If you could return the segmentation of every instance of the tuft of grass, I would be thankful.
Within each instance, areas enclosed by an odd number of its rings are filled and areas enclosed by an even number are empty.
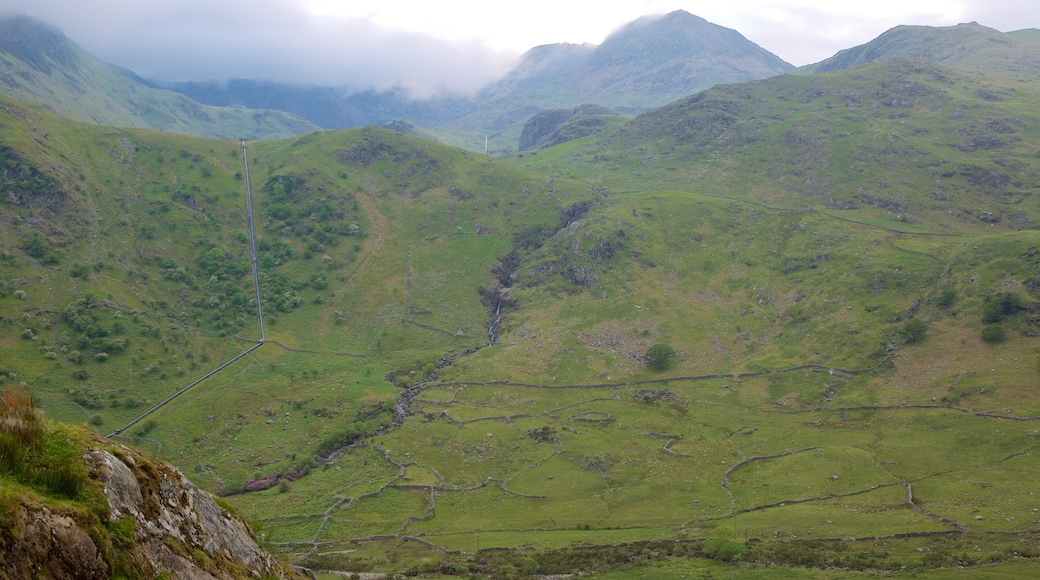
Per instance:
[[[82,461],[77,457],[78,449],[68,441],[60,428],[48,429],[36,406],[34,398],[27,390],[20,388],[10,388],[4,390],[0,397],[0,473],[11,475],[18,481],[50,494],[70,499],[78,498],[87,485],[87,475]]]
[[[0,470],[7,472],[15,472],[19,471],[28,454],[39,449],[43,436],[43,424],[33,396],[25,388],[6,388],[0,395]]]

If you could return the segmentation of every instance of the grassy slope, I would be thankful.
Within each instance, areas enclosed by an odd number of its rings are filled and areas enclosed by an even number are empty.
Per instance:
[[[919,63],[883,64],[857,72],[719,88],[634,121],[595,146],[593,138],[524,156],[538,174],[495,160],[371,128],[250,145],[268,338],[276,341],[198,388],[141,427],[148,443],[209,489],[238,489],[244,480],[305,469],[323,441],[363,422],[369,430],[392,418],[385,403],[407,385],[431,378],[401,428],[389,430],[286,485],[232,498],[275,542],[334,542],[320,552],[342,552],[350,539],[380,534],[411,534],[453,551],[482,546],[544,547],[703,537],[722,523],[770,538],[777,529],[801,538],[845,538],[952,529],[944,517],[971,532],[1027,533],[1040,506],[1030,499],[1032,423],[997,419],[996,415],[1038,416],[1032,312],[1015,312],[1003,321],[1009,340],[999,346],[981,343],[985,298],[1007,290],[1035,302],[1035,151],[1033,92],[989,84],[1002,101],[980,98],[975,80]],[[103,430],[128,419],[257,338],[248,276],[238,275],[248,258],[238,144],[58,123],[51,116],[10,102],[4,143],[54,178],[69,195],[60,204],[3,205],[4,280],[1,337],[9,381],[24,381],[38,392],[50,414],[74,422],[92,421]],[[518,305],[507,310],[498,343],[431,373],[438,360],[484,344],[488,313],[478,294],[494,284],[490,270],[515,245],[519,250],[509,293]],[[317,564],[398,569],[452,557],[398,541],[362,543],[358,553],[322,555]],[[884,565],[955,564],[960,547],[926,538],[850,563],[832,546],[819,549],[826,558],[864,567],[874,558]],[[639,358],[652,343],[669,342],[680,352],[665,373],[649,373]],[[1004,127],[1002,145],[964,150],[972,128]],[[32,227],[45,233],[49,264],[28,254],[25,242]],[[929,323],[923,342],[906,344],[901,332],[910,316]],[[59,313],[89,292],[110,302],[80,304],[73,313],[98,319],[59,321]],[[590,201],[589,212],[563,230],[560,209]],[[801,562],[768,542],[752,553],[777,562]],[[130,341],[102,363],[93,338]],[[975,171],[1010,176],[996,195]],[[998,536],[969,536],[1004,554],[1010,553]],[[976,219],[980,211],[1000,213],[996,226]],[[921,511],[906,505],[907,480]],[[69,352],[82,348],[85,362],[74,363]],[[857,201],[857,209],[837,209],[835,202]],[[834,131],[850,133],[831,148]]]
[[[1022,42],[1034,48],[1034,50],[1040,50],[1040,29],[1026,29],[1010,32],[1008,34],[1020,42]]]
[[[717,87],[642,116],[612,135],[566,145],[523,160],[524,165],[561,176],[601,183],[614,193],[678,187],[720,197],[755,202],[778,208],[810,208],[842,218],[909,232],[964,233],[994,229],[981,218],[985,212],[1001,218],[997,230],[1029,228],[1037,221],[1035,204],[1029,202],[1038,185],[1036,177],[1037,93],[1033,84],[1018,84],[961,73],[921,60],[899,60],[873,64],[856,70],[802,77],[789,75],[748,84]]]
[[[990,75],[998,75],[1019,80],[1025,79],[1036,81],[1040,76],[1040,56],[1029,39],[1029,31],[1008,34],[974,23],[968,23],[949,27],[897,26],[865,44],[841,51],[831,58],[798,70],[803,73],[827,72],[859,66],[882,60],[905,58],[925,58],[952,68]]]

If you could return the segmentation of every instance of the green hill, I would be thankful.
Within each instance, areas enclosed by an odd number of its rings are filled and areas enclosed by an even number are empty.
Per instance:
[[[0,92],[25,101],[36,102],[66,118],[103,125],[141,128],[217,138],[271,139],[303,134],[316,130],[317,126],[297,116],[280,111],[247,109],[242,107],[218,107],[203,105],[176,92],[151,88],[130,72],[102,62],[85,52],[56,29],[27,17],[21,16],[0,20]]]
[[[882,60],[901,58],[924,58],[952,68],[991,75],[1007,76],[1022,80],[1035,81],[1040,79],[1040,55],[1028,31],[1005,34],[974,22],[950,27],[898,26],[863,45],[840,51],[835,56],[799,70],[806,72],[827,72],[854,67]]]
[[[873,223],[896,231],[948,233],[1029,229],[1040,219],[1031,200],[1037,189],[1038,92],[1035,85],[1014,84],[949,69],[925,60],[902,59],[879,62],[852,70],[806,76],[787,75],[748,84],[720,86],[638,117],[611,135],[523,158],[525,164],[558,174],[602,182],[613,192],[677,188],[786,208],[812,208],[845,219]]]
[[[74,123],[6,98],[0,120],[0,265],[1,381],[31,388],[50,417],[111,433],[214,368],[244,353],[243,357],[118,435],[178,466],[200,486],[222,494],[264,532],[270,550],[314,570],[500,575],[614,570],[634,577],[784,575],[918,573],[964,566],[974,572],[1036,571],[1034,467],[1040,261],[1036,198],[1040,136],[1035,85],[960,71],[922,60],[896,59],[847,70],[716,87],[600,133],[509,159],[495,159],[375,127],[247,144],[259,276],[254,287],[241,143]],[[257,315],[257,291],[264,314],[264,343]]]

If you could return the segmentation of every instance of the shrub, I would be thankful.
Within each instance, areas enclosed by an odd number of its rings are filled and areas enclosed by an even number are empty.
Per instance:
[[[924,338],[928,329],[928,324],[918,318],[914,318],[906,322],[902,328],[898,332],[906,343],[913,343],[922,341]]]
[[[46,244],[37,232],[32,232],[29,238],[24,241],[22,247],[30,257],[41,259],[46,255],[47,249]]]
[[[705,556],[713,559],[725,561],[732,561],[738,559],[747,552],[746,546],[741,542],[735,539],[733,530],[728,527],[719,527],[712,531],[709,538],[705,540],[702,546],[702,551]]]
[[[537,561],[530,557],[525,557],[521,562],[519,566],[519,570],[521,574],[530,576],[535,574],[538,569],[538,565]]]
[[[982,309],[982,322],[989,324],[1000,322],[1004,317],[1012,315],[1025,308],[1024,300],[1018,295],[1010,292],[1003,292],[988,299]]]
[[[982,341],[989,344],[994,344],[1004,342],[1006,335],[1003,326],[996,324],[989,324],[982,329],[981,336]]]
[[[138,436],[143,437],[147,435],[159,425],[155,419],[150,419],[143,423],[141,427],[135,432]]]

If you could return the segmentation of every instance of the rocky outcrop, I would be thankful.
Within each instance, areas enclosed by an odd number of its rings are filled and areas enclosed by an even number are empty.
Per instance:
[[[0,579],[14,578],[101,580],[115,577],[136,579],[162,577],[191,580],[272,578],[292,579],[301,577],[295,571],[285,568],[261,547],[249,527],[169,464],[147,457],[133,449],[88,436],[90,442],[82,452],[88,477],[80,490],[63,498],[41,494],[28,488],[0,483]]]
[[[83,513],[73,508],[59,508],[48,506],[32,497],[26,496],[20,498],[10,511],[1,516],[12,525],[0,526],[0,578],[73,578],[87,580],[101,580],[111,577],[104,553],[89,532],[91,528],[83,526]]]
[[[109,518],[111,522],[132,518],[134,551],[138,560],[153,570],[165,572],[176,578],[195,579],[254,577],[286,577],[286,573],[270,554],[260,547],[250,529],[240,520],[218,505],[210,495],[196,487],[181,473],[167,464],[150,459],[129,448],[119,447],[108,450],[88,450],[85,456],[92,478],[102,484],[110,511]]]

